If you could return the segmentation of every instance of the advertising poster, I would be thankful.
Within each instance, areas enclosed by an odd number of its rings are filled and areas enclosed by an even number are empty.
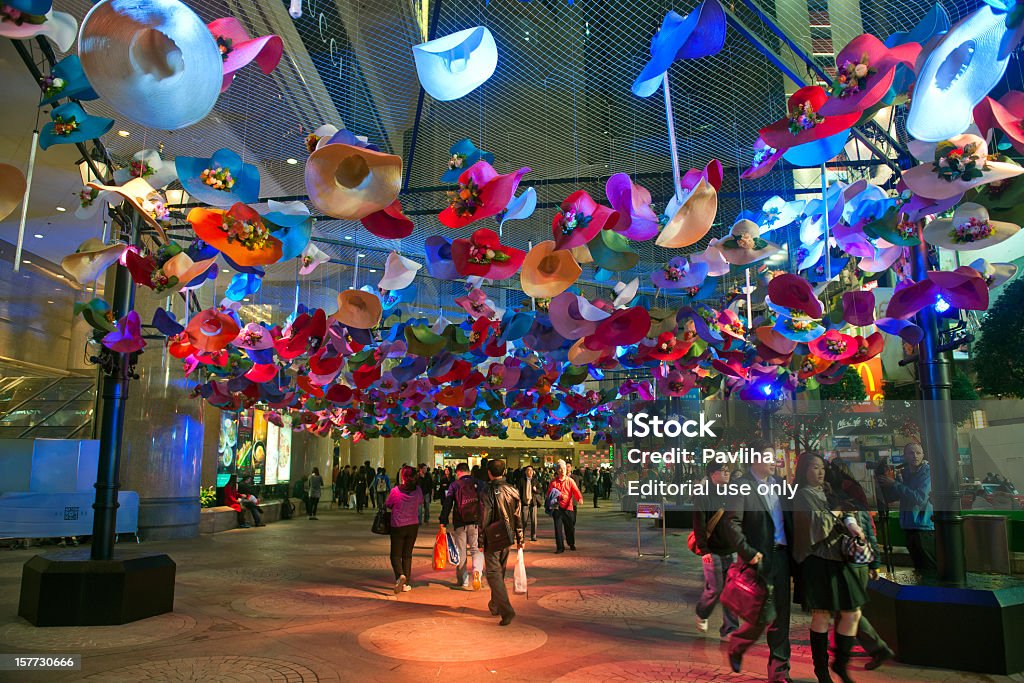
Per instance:
[[[238,433],[236,416],[232,413],[222,412],[220,419],[217,468],[217,487],[224,487],[234,472],[235,454]]]
[[[259,485],[264,483],[268,432],[268,423],[265,417],[264,411],[259,409],[254,409],[253,413],[252,456],[252,463],[254,480],[254,484]]]
[[[253,410],[243,410],[238,413],[238,424],[237,443],[235,461],[235,471],[241,482],[254,475],[253,456]]]
[[[292,438],[292,419],[291,415],[283,415],[282,420],[284,426],[277,431],[279,435],[277,449],[278,467],[277,478],[279,483],[284,483],[290,481]]]
[[[275,485],[279,483],[278,473],[279,469],[279,441],[281,437],[281,429],[276,425],[269,422],[267,426],[266,447],[265,476],[265,485]]]

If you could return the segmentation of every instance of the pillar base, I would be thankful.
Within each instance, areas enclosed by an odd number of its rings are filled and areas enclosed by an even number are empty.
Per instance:
[[[108,561],[90,560],[88,547],[36,556],[24,564],[20,596],[19,615],[36,626],[81,626],[122,624],[173,611],[176,564],[168,555],[115,551],[114,558]]]
[[[870,599],[863,609],[863,613],[895,652],[901,663],[991,674],[1008,675],[1024,671],[1024,650],[1019,646],[1024,640],[1024,582],[1012,578],[969,574],[967,588],[897,584],[887,580],[871,581],[869,588]],[[941,625],[938,629],[927,625]]]

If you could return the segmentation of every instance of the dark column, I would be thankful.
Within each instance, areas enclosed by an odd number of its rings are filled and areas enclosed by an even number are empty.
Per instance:
[[[104,352],[112,355],[113,362],[108,371],[101,371],[99,389],[100,404],[99,457],[94,507],[93,537],[91,547],[91,559],[96,560],[111,560],[116,534],[116,512],[118,505],[119,474],[126,399],[132,372],[128,354],[112,353],[104,348]],[[133,309],[135,286],[125,265],[118,264],[113,275],[114,286],[110,302],[115,318],[119,319]]]
[[[937,569],[939,583],[963,587],[966,579],[961,508],[958,479],[958,456],[956,446],[956,431],[951,408],[951,378],[948,359],[945,352],[940,351],[939,329],[941,320],[933,306],[929,305],[917,314],[917,320],[924,333],[918,348],[918,374],[921,398],[921,430],[924,448],[930,464],[934,513]],[[920,244],[912,250],[911,273],[915,282],[924,279],[928,268],[928,247],[923,237],[924,221],[917,226]]]

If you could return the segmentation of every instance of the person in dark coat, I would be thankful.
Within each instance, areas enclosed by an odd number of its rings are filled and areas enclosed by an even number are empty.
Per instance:
[[[708,495],[695,501],[693,516],[693,532],[697,550],[701,557],[705,584],[704,589],[696,607],[696,624],[699,632],[708,631],[708,620],[724,588],[727,571],[735,559],[735,547],[729,539],[724,521],[727,504],[726,497],[717,493],[716,486],[729,484],[731,473],[724,463],[712,461],[706,468],[709,486]],[[723,620],[719,636],[724,640],[739,627],[738,618],[723,606]]]

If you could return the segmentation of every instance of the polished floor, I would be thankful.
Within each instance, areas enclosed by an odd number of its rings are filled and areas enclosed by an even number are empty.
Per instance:
[[[300,518],[259,528],[241,529],[185,541],[142,544],[145,549],[168,553],[178,562],[175,612],[125,626],[36,629],[16,616],[21,565],[39,549],[0,551],[0,653],[83,653],[81,672],[25,675],[0,671],[2,680],[205,681],[482,681],[632,681],[741,682],[764,680],[767,652],[762,643],[747,655],[741,675],[729,671],[717,635],[719,616],[714,614],[708,635],[696,632],[692,608],[702,584],[698,559],[686,551],[684,533],[669,533],[669,560],[661,559],[660,534],[643,528],[645,557],[636,559],[636,524],[602,501],[602,509],[581,508],[577,552],[555,555],[549,518],[543,516],[539,542],[527,545],[529,596],[512,596],[518,617],[510,627],[500,629],[486,607],[488,593],[453,590],[453,571],[433,572],[430,565],[435,527],[422,530],[415,549],[413,591],[395,597],[387,556],[388,540],[369,533],[372,514],[322,509],[319,522]],[[1024,676],[999,677],[890,665],[874,672],[862,672],[862,658],[855,660],[857,683],[888,681],[1024,681]],[[813,681],[805,618],[793,617],[794,679]]]

